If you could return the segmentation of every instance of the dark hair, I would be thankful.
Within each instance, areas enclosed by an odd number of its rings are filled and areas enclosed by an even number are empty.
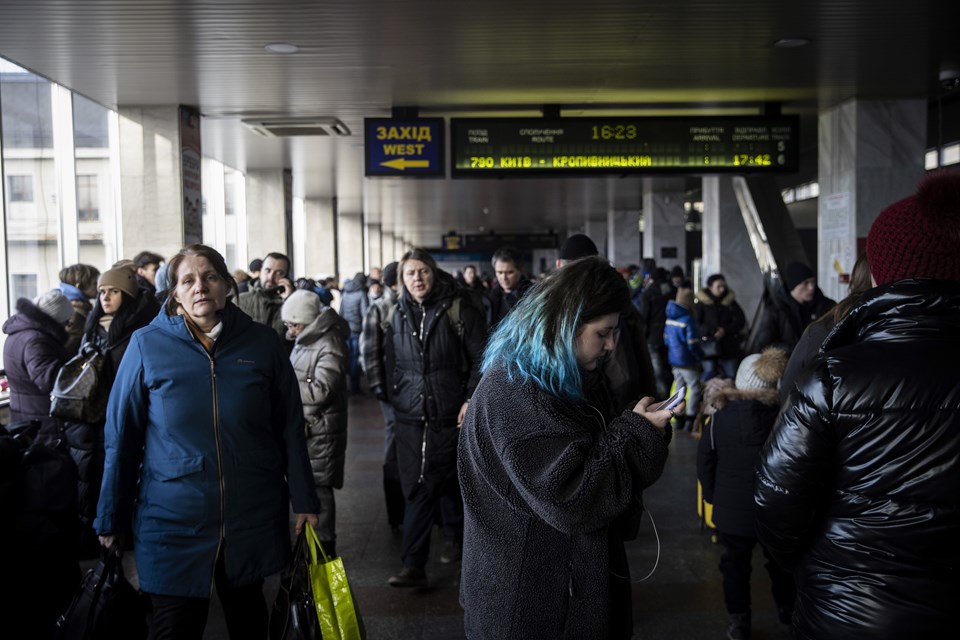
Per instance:
[[[715,281],[722,280],[726,282],[725,278],[722,274],[718,273],[712,275],[707,278],[706,285],[709,289]]]
[[[289,258],[289,257],[284,254],[277,252],[271,252],[266,255],[263,260],[264,262],[268,259],[281,260],[285,261],[287,266],[286,271],[286,277],[292,281],[292,263]]]
[[[168,315],[172,316],[176,315],[179,304],[172,293],[177,288],[179,277],[178,270],[184,259],[189,256],[206,258],[216,272],[226,283],[229,291],[228,295],[238,295],[237,284],[220,253],[208,246],[200,244],[191,244],[181,249],[168,263],[169,288],[167,298],[164,307]]]
[[[494,253],[491,259],[491,266],[496,269],[496,261],[511,262],[518,270],[520,267],[520,256],[518,251],[512,247],[502,247]]]
[[[262,268],[263,260],[259,258],[255,258],[249,263],[248,268],[250,272],[259,272]]]
[[[136,299],[121,289],[121,303],[119,308],[113,315],[113,319],[107,332],[107,346],[113,346],[121,335],[138,308],[137,301],[142,292],[138,289]],[[93,342],[96,328],[105,314],[100,301],[100,297],[98,294],[91,311],[87,316],[84,327],[84,334],[88,342]]]
[[[96,286],[98,278],[101,274],[97,268],[91,265],[83,264],[75,264],[62,268],[59,273],[59,278],[61,282],[74,286],[83,291]]]
[[[404,254],[398,262],[398,282],[401,287],[401,292],[406,289],[403,283],[403,270],[407,261],[412,260],[416,260],[422,262],[430,268],[435,279],[434,286],[436,286],[436,278],[439,270],[435,260],[425,249],[419,247],[415,247]]]
[[[165,260],[161,255],[148,251],[142,251],[135,256],[133,260],[136,269],[142,268],[149,264],[155,264],[158,266]]]
[[[483,371],[498,363],[505,367],[509,377],[532,381],[545,391],[553,395],[577,400],[583,397],[582,382],[574,348],[576,335],[583,325],[607,314],[624,312],[630,306],[630,290],[623,278],[604,258],[590,256],[572,261],[535,285],[498,326],[490,340],[484,356]]]
[[[297,289],[312,291],[316,290],[316,282],[312,279],[301,277],[296,280],[294,284]]]

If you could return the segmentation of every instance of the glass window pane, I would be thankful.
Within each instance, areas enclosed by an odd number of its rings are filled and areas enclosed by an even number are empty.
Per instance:
[[[6,251],[10,270],[7,282],[8,305],[12,311],[18,297],[32,297],[59,284],[59,213],[53,143],[52,86],[50,82],[7,61],[0,59],[0,114],[2,118],[2,137],[6,231]]]
[[[79,251],[80,262],[93,265],[102,271],[114,262],[116,237],[115,211],[112,196],[112,176],[110,171],[109,110],[102,106],[82,96],[74,94],[73,103],[74,147],[76,167],[76,194],[77,200]]]

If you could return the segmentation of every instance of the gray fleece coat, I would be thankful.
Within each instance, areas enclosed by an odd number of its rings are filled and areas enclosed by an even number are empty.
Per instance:
[[[585,403],[573,403],[549,394],[533,383],[509,381],[501,365],[487,370],[470,402],[459,439],[459,475],[464,501],[464,536],[460,601],[465,611],[465,631],[469,639],[608,639],[610,626],[609,530],[614,521],[631,507],[637,496],[661,475],[667,455],[667,443],[660,431],[629,410],[604,425],[600,413]]]

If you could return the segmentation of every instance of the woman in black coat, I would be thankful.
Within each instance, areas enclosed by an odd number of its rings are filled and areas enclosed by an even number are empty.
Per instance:
[[[133,268],[119,267],[104,272],[98,279],[98,298],[87,320],[81,350],[88,344],[94,345],[104,354],[106,375],[105,382],[111,387],[131,336],[135,330],[147,325],[157,315],[160,307],[154,296],[144,293],[138,286]],[[79,472],[78,495],[78,508],[83,529],[81,544],[84,552],[95,553],[100,549],[92,529],[100,493],[104,462],[104,419],[96,423],[70,422],[65,424],[66,437]]]
[[[440,270],[431,256],[423,249],[412,249],[399,261],[398,272],[403,286],[385,340],[385,358],[392,368],[390,398],[396,415],[395,434],[400,479],[405,498],[401,572],[388,580],[394,587],[421,587],[427,584],[424,568],[429,555],[431,530],[437,505],[442,516],[444,541],[440,556],[441,562],[447,563],[459,560],[463,526],[462,501],[456,475],[457,438],[467,403],[479,380],[479,368],[485,341],[485,320],[462,294],[451,275]]]
[[[484,359],[484,374],[466,412],[459,443],[459,474],[464,497],[465,523],[460,597],[468,639],[602,639],[631,637],[633,631],[630,581],[623,540],[633,534],[642,509],[641,495],[660,475],[667,457],[669,410],[651,411],[652,398],[644,398],[634,408],[618,414],[600,364],[616,347],[620,317],[630,306],[630,292],[621,275],[600,257],[590,257],[572,262],[536,285],[502,322],[492,337]],[[683,403],[673,410],[682,415]]]
[[[60,427],[58,420],[50,416],[50,395],[60,369],[70,356],[64,345],[68,339],[65,326],[73,314],[73,308],[68,299],[57,289],[38,296],[34,301],[19,299],[16,306],[17,312],[4,323],[3,330],[7,337],[4,344],[3,361],[10,388],[10,423],[34,420],[40,420],[41,426],[38,438],[45,441],[58,439]]]
[[[703,380],[707,380],[719,374],[732,379],[735,375],[742,353],[740,342],[742,333],[746,323],[745,316],[742,309],[736,301],[734,292],[728,288],[724,276],[720,274],[713,274],[707,280],[707,287],[700,290],[694,308],[694,315],[700,327],[702,340],[715,343],[715,349],[703,348],[708,355],[703,362]]]

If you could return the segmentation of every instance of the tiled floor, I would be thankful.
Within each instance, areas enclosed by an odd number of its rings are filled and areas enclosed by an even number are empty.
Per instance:
[[[393,535],[387,523],[381,483],[382,445],[382,420],[378,403],[368,395],[351,399],[345,488],[337,493],[338,546],[371,640],[462,640],[462,611],[458,604],[459,564],[445,565],[438,563],[439,547],[435,544],[426,570],[432,587],[424,590],[400,590],[389,587],[385,580],[399,569],[399,539]],[[651,578],[634,586],[635,638],[650,640],[676,640],[724,637],[726,619],[718,570],[719,548],[711,543],[709,532],[701,530],[696,511],[696,442],[682,433],[674,440],[664,476],[643,496],[651,518],[645,518],[638,539],[628,544],[632,575],[636,581],[658,565]],[[788,630],[778,625],[760,552],[754,559],[754,639],[773,640],[791,637]],[[226,640],[227,636],[219,607],[214,598],[205,640]],[[267,598],[272,599],[277,580],[267,581]]]

